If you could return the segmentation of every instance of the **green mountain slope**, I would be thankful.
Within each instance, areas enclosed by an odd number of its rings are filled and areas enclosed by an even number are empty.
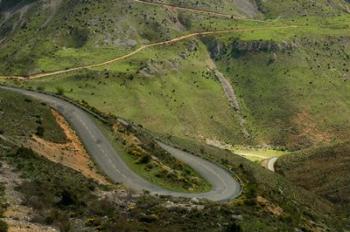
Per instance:
[[[256,2],[252,0],[208,0],[201,1],[189,0],[188,1],[182,0],[164,0],[160,1],[152,0],[147,0],[147,2],[168,4],[174,6],[178,6],[188,8],[205,10],[209,10],[215,12],[228,14],[233,15],[239,15],[249,17],[257,17],[261,16],[257,6]]]
[[[327,37],[316,38],[308,37],[298,37],[288,42],[275,42],[267,40],[263,41],[259,40],[249,41],[234,39],[229,41],[219,54],[212,50],[221,70],[230,78],[244,105],[247,118],[252,121],[253,129],[256,133],[257,139],[264,143],[285,146],[291,149],[304,148],[317,143],[326,143],[336,140],[345,141],[349,136],[350,122],[348,118],[349,112],[350,87],[348,80],[350,74],[348,66],[350,50],[348,37]]]
[[[334,16],[345,12],[349,13],[350,8],[349,7],[348,1],[344,0],[321,0],[317,1],[299,0],[288,0],[284,1],[274,0],[269,0],[265,1],[261,0],[256,0],[259,7],[259,10],[263,12],[268,18],[272,17],[285,17],[308,16]]]
[[[51,4],[41,1],[23,6],[10,11],[8,18],[1,24],[1,39],[5,39],[1,44],[2,53],[0,58],[2,62],[1,69],[3,73],[22,74],[44,71],[53,70],[106,60],[117,55],[135,48],[142,43],[148,43],[163,40],[174,37],[182,29],[182,25],[173,20],[176,15],[169,11],[164,12],[162,8],[144,5],[130,1],[106,1],[97,3],[93,1],[59,1]],[[148,10],[140,14],[144,8]]]
[[[242,180],[244,192],[241,199],[222,205],[204,202],[204,209],[190,211],[166,208],[167,200],[147,196],[131,200],[135,207],[109,207],[107,214],[101,210],[107,203],[97,200],[85,186],[81,195],[63,183],[49,183],[54,192],[46,201],[50,209],[38,208],[40,222],[51,222],[56,225],[69,220],[62,216],[54,220],[55,215],[70,215],[87,226],[101,231],[148,229],[155,232],[159,223],[170,231],[253,231],[343,231],[343,220],[349,217],[338,207],[340,203],[349,204],[346,176],[349,168],[347,157],[350,128],[350,27],[349,0],[321,0],[317,1],[299,0],[201,0],[149,0],[145,1],[127,0],[60,0],[14,1],[0,0],[0,82],[6,84],[59,94],[104,113],[122,117],[141,125],[149,133],[221,165],[237,174]],[[3,92],[7,103],[14,99],[21,102],[10,115],[5,134],[13,133],[15,137],[25,130],[27,138],[37,130],[36,117],[48,119],[47,137],[54,139],[62,135],[48,114],[47,106],[30,108],[19,98]],[[282,158],[277,164],[280,175],[264,170],[258,165],[226,151],[204,145],[209,141],[213,144],[226,144],[294,151],[301,151]],[[52,166],[29,151],[19,149],[20,144],[3,152],[6,162],[20,163],[18,170],[25,173],[48,171]],[[75,197],[83,196],[90,200],[87,206],[77,200],[78,212],[69,207],[58,208],[53,199],[61,194],[57,187],[62,187]],[[50,182],[39,174],[39,185],[31,178],[28,195],[40,196],[39,186]],[[14,118],[32,111],[34,115],[27,117],[23,129],[12,125]],[[87,180],[69,174],[68,183],[78,180],[83,184]],[[137,225],[131,225],[122,215],[131,215]],[[41,73],[49,75],[43,78],[31,79]],[[54,216],[44,217],[48,209]],[[12,147],[5,143],[0,142],[1,147]],[[177,219],[186,214],[185,222]],[[38,164],[38,169],[31,169],[32,164]],[[28,163],[21,153],[28,154]],[[178,204],[189,204],[185,199]],[[119,215],[115,221],[110,215]],[[92,211],[94,219],[88,218]],[[50,173],[55,181],[58,177]],[[62,166],[54,168],[62,171]],[[334,168],[340,171],[332,173]]]
[[[313,4],[307,1],[292,1],[279,4],[273,1],[260,2],[270,12],[264,12],[267,18],[273,16],[274,20],[265,22],[238,20],[191,11],[192,8],[243,16],[236,10],[242,7],[242,1],[223,1],[221,5],[210,1],[193,2],[165,1],[161,3],[181,6],[190,10],[172,8],[168,6],[123,0],[98,3],[91,1],[59,1],[54,4],[43,2],[22,2],[13,9],[14,13],[1,26],[2,31],[8,28],[1,43],[0,68],[2,75],[13,75],[46,72],[102,62],[130,53],[141,46],[171,39],[194,32],[203,31],[212,32],[237,28],[238,32],[212,35],[210,40],[185,39],[172,45],[151,47],[129,58],[101,68],[91,68],[81,73],[68,73],[25,84],[52,91],[63,87],[66,95],[77,100],[82,100],[104,112],[122,116],[141,124],[154,131],[202,140],[209,139],[234,144],[240,143],[265,144],[292,149],[304,148],[312,144],[327,143],[333,140],[344,140],[349,136],[348,105],[349,88],[347,84],[349,71],[346,65],[349,59],[349,18],[343,9],[348,3],[341,1],[323,1]],[[213,73],[209,53],[215,61],[220,71],[231,80],[243,112],[232,111],[219,82]],[[239,121],[242,117],[246,118],[250,139],[245,138]],[[296,8],[309,9],[308,17],[304,17]],[[317,14],[316,9],[328,9],[332,14]],[[295,19],[284,19],[286,9]],[[245,2],[251,6],[256,6],[255,2]],[[207,52],[202,41],[208,46]],[[327,16],[323,21],[319,16]],[[283,18],[275,20],[278,15]]]
[[[348,177],[349,175],[349,162],[350,146],[348,141],[347,143],[337,144],[329,146],[314,148],[298,152],[297,153],[282,157],[277,163],[277,171],[296,184],[316,193],[319,195],[324,197],[346,210],[349,206],[350,200],[349,196],[350,190],[350,185]]]

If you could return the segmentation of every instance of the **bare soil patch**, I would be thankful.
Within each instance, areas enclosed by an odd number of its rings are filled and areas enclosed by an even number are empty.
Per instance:
[[[296,144],[301,141],[309,141],[309,145],[313,144],[326,143],[330,143],[332,140],[332,135],[326,131],[322,131],[319,127],[320,126],[315,123],[315,121],[309,113],[305,110],[304,110],[300,112],[293,118],[293,123],[297,125],[297,129],[298,133],[296,135],[292,135],[290,136],[290,140],[291,144]]]
[[[52,114],[53,114],[57,122],[63,130],[67,138],[67,143],[63,144],[55,143],[47,141],[41,138],[34,135],[28,143],[28,146],[36,152],[41,155],[53,162],[59,163],[75,170],[87,177],[93,179],[99,183],[104,184],[111,184],[103,175],[99,174],[95,165],[76,134],[71,128],[67,121],[56,111],[52,110]]]
[[[261,196],[257,196],[256,200],[258,204],[262,206],[267,212],[271,213],[276,216],[281,216],[283,213],[283,209],[280,207],[275,205],[266,199]]]

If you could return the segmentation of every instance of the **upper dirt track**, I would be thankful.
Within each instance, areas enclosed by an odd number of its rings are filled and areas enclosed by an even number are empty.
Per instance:
[[[243,32],[260,30],[273,29],[279,29],[294,28],[298,26],[293,25],[288,26],[272,27],[264,27],[252,29],[238,29],[220,30],[216,31],[198,32],[180,36],[170,40],[143,45],[133,51],[129,53],[112,59],[101,63],[81,66],[67,69],[50,72],[34,74],[25,77],[23,76],[0,76],[0,78],[10,79],[29,80],[47,77],[68,73],[85,69],[94,68],[104,66],[120,61],[125,60],[138,53],[148,48],[156,47],[157,46],[168,45],[176,43],[180,41],[199,36],[216,35],[225,34],[235,32]]]
[[[13,91],[39,100],[46,103],[57,110],[62,114],[75,130],[91,156],[92,156],[99,167],[111,180],[117,183],[122,183],[134,190],[139,191],[146,190],[153,194],[168,195],[177,197],[196,198],[202,198],[214,201],[223,201],[232,199],[240,195],[241,191],[241,186],[228,172],[210,162],[180,150],[161,143],[158,144],[176,158],[189,165],[211,184],[212,190],[205,193],[184,193],[167,190],[153,184],[145,180],[136,174],[127,166],[119,155],[115,150],[110,142],[91,118],[89,114],[76,106],[61,99],[53,96],[44,94],[21,89],[0,86],[0,89]]]

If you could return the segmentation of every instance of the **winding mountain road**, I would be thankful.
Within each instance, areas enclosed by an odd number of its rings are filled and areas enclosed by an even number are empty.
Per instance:
[[[152,194],[180,197],[206,199],[214,201],[224,201],[232,199],[239,196],[241,192],[241,186],[228,172],[212,163],[190,154],[162,143],[158,144],[176,158],[184,162],[190,166],[195,170],[212,185],[212,190],[204,193],[184,193],[167,190],[148,182],[144,179],[136,174],[127,166],[119,155],[115,150],[110,142],[94,122],[88,113],[74,105],[56,97],[26,90],[16,88],[0,86],[0,89],[12,91],[34,98],[46,103],[60,112],[66,119],[77,133],[87,150],[101,170],[113,181],[118,183],[122,183],[132,189],[139,191],[147,190]]]

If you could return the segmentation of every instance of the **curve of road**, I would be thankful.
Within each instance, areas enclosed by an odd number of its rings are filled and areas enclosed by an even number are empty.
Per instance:
[[[216,31],[198,32],[180,36],[170,40],[144,45],[141,46],[135,50],[129,53],[112,59],[101,63],[81,66],[67,69],[50,72],[33,74],[27,77],[19,76],[0,76],[0,78],[7,79],[11,79],[28,80],[35,79],[57,75],[81,70],[86,69],[99,67],[104,66],[120,61],[125,60],[138,53],[148,48],[156,47],[157,46],[168,45],[176,43],[180,41],[199,36],[215,35],[224,34],[235,32],[245,32],[261,30],[272,29],[280,29],[295,28],[299,26],[294,25],[289,26],[269,27],[264,27],[252,29],[238,29],[220,30]]]
[[[118,183],[122,183],[134,190],[139,191],[148,190],[151,194],[168,195],[176,197],[180,197],[206,199],[214,201],[224,201],[232,199],[239,196],[241,192],[241,186],[228,172],[210,162],[185,152],[162,143],[158,144],[176,158],[184,162],[190,166],[195,170],[212,185],[212,190],[204,193],[184,193],[167,190],[153,184],[145,180],[133,172],[124,162],[112,146],[110,142],[101,131],[86,112],[76,106],[61,99],[48,95],[21,89],[9,87],[0,86],[0,89],[9,90],[34,98],[46,103],[60,112],[72,126],[84,144],[87,150],[102,171],[113,181]]]
[[[268,159],[267,167],[270,171],[275,172],[275,163],[276,163],[278,159],[277,157],[275,157],[271,158],[269,161]]]
[[[272,157],[272,158],[262,161],[262,166],[269,170],[273,172],[275,172],[275,163],[277,162],[278,158],[279,157]]]

